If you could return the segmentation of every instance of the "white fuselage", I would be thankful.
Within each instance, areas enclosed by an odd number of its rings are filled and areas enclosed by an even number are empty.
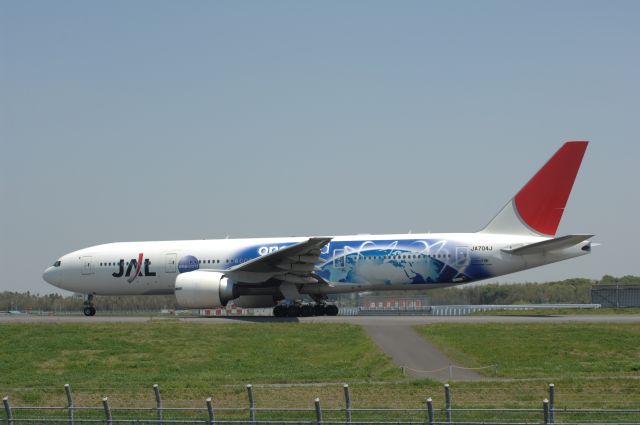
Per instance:
[[[299,285],[300,293],[337,293],[374,290],[425,289],[462,284],[503,275],[589,253],[589,241],[562,250],[526,255],[515,255],[502,251],[550,239],[545,237],[468,233],[450,234],[356,235],[334,237],[322,248],[319,261],[315,268],[316,273],[332,285],[327,286],[305,284]],[[253,239],[235,239],[110,243],[78,250],[63,256],[43,273],[45,280],[63,289],[80,293],[102,295],[173,294],[178,274],[195,270],[224,272],[233,267],[302,241],[307,238],[257,238]],[[256,294],[274,291],[274,285],[262,285],[259,277],[247,276],[247,293]],[[180,263],[186,258],[191,259],[191,265]]]

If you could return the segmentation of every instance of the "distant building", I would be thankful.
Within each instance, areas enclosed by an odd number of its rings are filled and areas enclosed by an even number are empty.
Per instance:
[[[640,285],[625,285],[610,284],[606,285],[593,285],[591,291],[591,302],[594,304],[601,304],[602,307],[640,307]]]

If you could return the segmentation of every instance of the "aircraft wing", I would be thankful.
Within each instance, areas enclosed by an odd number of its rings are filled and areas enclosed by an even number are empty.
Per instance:
[[[274,278],[286,282],[303,284],[308,283],[327,283],[314,273],[316,263],[320,261],[321,249],[331,241],[332,237],[313,237],[304,241],[254,259],[228,269],[225,273],[239,282],[255,283]]]
[[[570,247],[578,244],[594,236],[592,235],[585,234],[583,235],[568,235],[530,244],[512,249],[504,249],[501,251],[514,255],[520,255],[535,254],[558,250]]]

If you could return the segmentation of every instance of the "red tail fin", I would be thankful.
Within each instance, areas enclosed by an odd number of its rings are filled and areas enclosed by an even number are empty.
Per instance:
[[[553,236],[556,232],[588,143],[584,141],[571,141],[564,144],[553,156],[529,181],[489,224],[483,231],[491,233],[535,234]]]
[[[529,227],[542,234],[555,235],[557,229],[586,149],[588,142],[584,141],[566,142],[555,154],[518,193],[515,197],[515,206],[520,216]]]

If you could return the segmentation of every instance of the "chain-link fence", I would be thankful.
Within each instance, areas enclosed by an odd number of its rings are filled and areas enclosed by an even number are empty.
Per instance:
[[[189,424],[341,424],[490,424],[512,425],[521,424],[640,424],[640,409],[580,408],[557,407],[555,403],[555,387],[550,383],[548,396],[537,405],[526,408],[467,408],[453,403],[452,390],[448,383],[444,385],[444,405],[436,406],[430,397],[425,399],[424,405],[412,408],[370,407],[356,407],[352,403],[349,387],[346,383],[343,387],[344,393],[344,408],[322,408],[321,401],[318,397],[306,408],[288,408],[284,406],[275,408],[263,408],[255,405],[253,385],[247,385],[247,405],[238,407],[216,407],[212,398],[204,399],[201,407],[176,408],[164,406],[158,385],[153,385],[156,405],[146,407],[116,407],[111,405],[107,397],[102,398],[100,406],[76,406],[70,385],[64,385],[67,401],[67,406],[12,406],[8,397],[3,398],[5,418],[0,418],[0,424],[16,425],[29,424],[63,424],[67,425],[82,424],[138,424],[142,425]]]

